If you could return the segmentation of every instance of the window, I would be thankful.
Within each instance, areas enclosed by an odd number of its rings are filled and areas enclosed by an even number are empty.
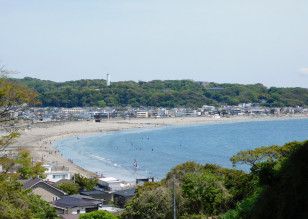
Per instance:
[[[55,174],[57,175],[53,175],[53,179],[63,179],[68,178],[68,174]]]

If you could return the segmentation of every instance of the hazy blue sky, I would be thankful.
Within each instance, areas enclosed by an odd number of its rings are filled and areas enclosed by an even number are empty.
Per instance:
[[[248,84],[261,83],[267,86],[288,87],[308,87],[308,0],[152,0],[10,0],[0,0],[0,64],[20,72],[16,77],[28,76],[46,80],[61,81],[84,79],[106,79],[106,73],[110,72],[112,81],[139,80],[143,81],[177,79],[190,79],[198,81],[209,81],[221,83],[237,83]]]

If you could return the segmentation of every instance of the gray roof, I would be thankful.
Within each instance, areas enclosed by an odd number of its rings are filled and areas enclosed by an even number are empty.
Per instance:
[[[71,197],[83,199],[94,201],[101,201],[101,200],[88,196],[84,195],[74,194],[67,197]]]
[[[135,194],[136,188],[130,188],[132,189],[120,190],[113,193],[114,194],[120,195],[126,197],[130,196],[134,196]]]
[[[22,188],[25,189],[31,188],[38,183],[42,181],[44,181],[38,178],[33,178],[35,179],[31,179],[25,182]]]
[[[93,195],[110,194],[109,192],[101,191],[97,190],[93,190],[91,191],[80,191],[80,194],[89,196]]]
[[[90,201],[83,200],[82,198],[68,197],[64,197],[64,198],[57,200],[53,203],[58,206],[69,207],[80,207],[93,206],[97,206],[97,204]]]
[[[39,178],[33,178],[35,179],[31,179],[27,181],[26,181],[22,187],[22,189],[26,189],[31,188],[40,183],[43,183],[56,190],[64,194],[65,196],[66,194],[65,192],[61,190],[56,187],[55,187],[43,180]]]

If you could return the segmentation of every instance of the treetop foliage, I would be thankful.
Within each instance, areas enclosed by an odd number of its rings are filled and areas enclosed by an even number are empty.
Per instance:
[[[191,215],[212,215],[219,214],[234,206],[237,202],[250,194],[253,186],[250,182],[252,176],[241,171],[223,168],[212,164],[201,165],[194,162],[186,162],[175,167],[168,173],[166,178],[159,182],[146,183],[142,186],[139,186],[136,191],[136,196],[127,204],[125,212],[121,216],[124,218],[172,218],[172,188],[173,174],[175,177],[177,212],[178,216],[184,216],[191,219]]]
[[[82,213],[79,217],[79,219],[117,219],[118,217],[114,215],[111,214],[111,213],[101,210],[97,210],[99,211],[94,211],[89,213],[83,214]]]
[[[57,186],[59,189],[65,192],[69,195],[75,194],[79,194],[79,190],[80,188],[79,184],[71,182],[64,182],[62,183],[61,183],[58,185]]]
[[[252,170],[256,171],[260,169],[261,169],[261,164],[265,162],[270,163],[281,161],[286,158],[298,147],[299,147],[299,142],[295,141],[294,142],[290,142],[283,145],[284,146],[273,145],[266,147],[263,146],[252,150],[241,151],[239,152],[235,155],[230,158],[231,163],[232,162],[233,166],[236,166],[236,164],[247,164],[251,166]]]
[[[21,111],[25,109],[30,106],[32,106],[39,103],[35,101],[37,94],[33,89],[26,89],[25,86],[18,83],[16,83],[8,81],[4,78],[0,78],[0,118],[6,118],[13,112]]]
[[[308,140],[301,142],[293,142],[285,144],[283,147],[289,147],[290,150],[286,158],[274,161],[273,163],[268,161],[263,162],[260,169],[257,173],[259,184],[253,195],[244,200],[237,205],[236,209],[228,211],[222,218],[247,218],[251,219],[264,218],[306,218],[308,214],[308,198],[307,200],[308,192],[307,182],[308,176],[308,162],[307,158],[308,154]]]
[[[98,184],[99,181],[98,178],[87,178],[79,174],[75,174],[75,182],[80,186],[81,190],[85,190],[89,191],[94,190],[94,186]]]

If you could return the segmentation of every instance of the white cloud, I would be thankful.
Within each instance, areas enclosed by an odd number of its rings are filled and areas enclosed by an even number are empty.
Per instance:
[[[298,70],[301,75],[308,76],[308,68],[301,68]]]

